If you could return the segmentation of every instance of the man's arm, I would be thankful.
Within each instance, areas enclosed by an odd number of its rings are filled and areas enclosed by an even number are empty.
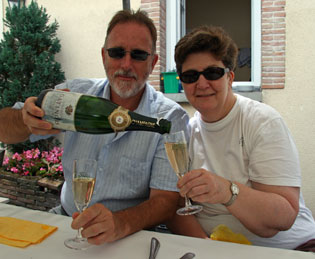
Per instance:
[[[194,215],[183,216],[175,214],[172,220],[167,222],[167,226],[171,232],[175,234],[188,236],[202,238],[209,238],[206,233],[202,228],[200,224]]]
[[[172,233],[180,235],[184,235],[194,237],[205,238],[209,238],[206,232],[205,232],[195,216],[194,215],[190,215],[182,216],[175,213],[171,220],[170,220],[165,223]],[[179,204],[178,208],[181,208],[185,206],[185,201],[183,197],[182,196],[179,200]]]
[[[15,144],[27,140],[31,133],[32,134],[43,135],[56,134],[60,132],[60,130],[52,129],[52,125],[48,122],[39,119],[44,116],[44,111],[35,105],[36,97],[30,97],[26,99],[23,109],[3,108],[0,112],[0,141],[9,144]]]
[[[117,240],[143,229],[152,227],[160,223],[168,221],[175,213],[177,206],[179,195],[177,192],[166,191],[151,189],[150,198],[146,201],[134,207],[119,211],[113,213],[106,208],[101,204],[95,204],[80,214],[74,212],[72,226],[75,230],[83,227],[82,235],[88,238],[89,242],[96,245]]]
[[[0,111],[0,141],[5,143],[8,144],[13,144],[25,141],[29,137],[30,133],[30,131],[23,121],[22,110],[20,109],[5,108]]]

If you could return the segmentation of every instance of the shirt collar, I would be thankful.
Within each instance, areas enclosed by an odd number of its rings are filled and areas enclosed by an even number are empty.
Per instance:
[[[134,112],[145,115],[152,116],[153,111],[152,110],[153,108],[151,104],[152,104],[153,96],[152,87],[147,83],[146,83],[144,92],[141,98],[140,102],[138,106]],[[102,97],[107,99],[110,100],[110,87],[108,79],[105,83],[105,85]]]

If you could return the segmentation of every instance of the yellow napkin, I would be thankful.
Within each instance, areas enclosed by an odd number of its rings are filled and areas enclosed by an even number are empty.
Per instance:
[[[244,235],[239,233],[235,233],[230,229],[226,226],[222,224],[221,224],[216,227],[215,227],[213,232],[210,236],[211,239],[214,240],[230,242],[244,244],[251,245],[251,243]]]
[[[39,243],[56,230],[57,230],[57,227],[42,224],[24,220],[8,217],[0,217],[0,243],[12,246],[19,247],[26,247],[31,244],[35,244]]]

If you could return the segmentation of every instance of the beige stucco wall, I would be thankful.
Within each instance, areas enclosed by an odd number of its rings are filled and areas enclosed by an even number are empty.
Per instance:
[[[122,0],[94,0],[90,1],[86,0],[37,0],[37,4],[44,6],[52,19],[56,19],[60,26],[57,32],[58,37],[61,41],[62,49],[60,53],[56,56],[57,61],[61,63],[67,79],[83,77],[105,77],[105,73],[103,68],[101,56],[101,49],[103,45],[106,33],[107,25],[114,13],[122,9]],[[140,6],[141,0],[130,0],[131,9],[137,10]]]
[[[315,71],[315,36],[314,32],[315,18],[315,0],[309,0],[297,1],[295,0],[286,0],[286,69],[285,88],[280,90],[263,90],[263,101],[277,109],[281,113],[288,125],[292,133],[298,148],[299,152],[302,171],[302,190],[305,200],[307,206],[311,209],[315,217],[315,101]]]

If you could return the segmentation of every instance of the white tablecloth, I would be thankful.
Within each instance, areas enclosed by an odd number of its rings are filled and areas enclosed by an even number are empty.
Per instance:
[[[0,204],[0,216],[6,216],[18,218],[46,224],[50,225],[57,226],[58,230],[39,244],[30,246],[26,248],[17,248],[0,244],[0,259],[69,259],[73,258],[78,259],[85,258],[92,259],[96,258],[109,259],[147,259],[149,255],[150,242],[152,237],[156,237],[160,241],[161,246],[156,259],[178,259],[186,252],[190,251],[196,254],[196,259],[276,259],[300,259],[315,258],[315,254],[289,250],[242,245],[225,242],[206,240],[175,235],[159,233],[148,231],[141,231],[123,239],[109,244],[104,244],[100,246],[93,246],[84,251],[77,251],[65,247],[63,242],[67,238],[75,236],[76,232],[70,226],[72,218],[23,208],[6,204]]]

